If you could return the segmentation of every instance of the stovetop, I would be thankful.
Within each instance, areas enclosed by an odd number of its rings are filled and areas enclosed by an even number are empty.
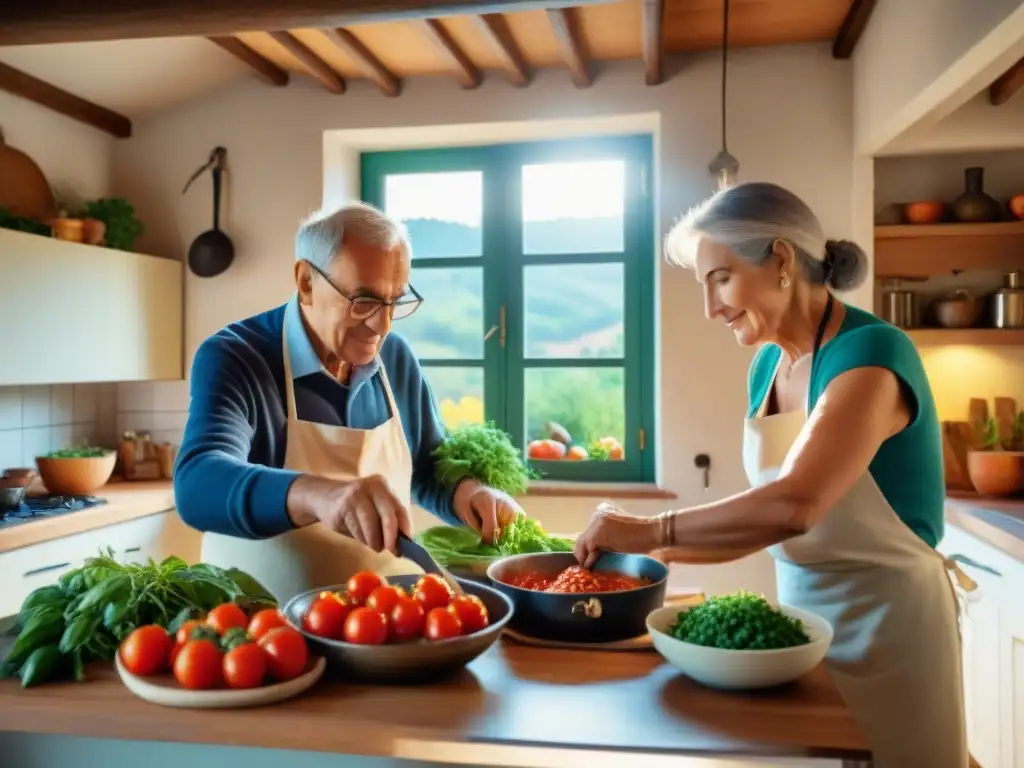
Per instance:
[[[43,519],[61,516],[108,503],[104,499],[92,496],[71,496],[47,495],[41,496],[27,497],[17,508],[0,513],[0,529],[17,525],[27,524]]]

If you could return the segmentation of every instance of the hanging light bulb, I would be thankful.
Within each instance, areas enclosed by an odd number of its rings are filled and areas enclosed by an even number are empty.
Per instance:
[[[716,180],[720,189],[731,186],[736,183],[739,170],[739,161],[727,150],[727,77],[729,0],[723,0],[723,32],[722,55],[721,94],[721,112],[722,148],[708,166],[712,178]]]

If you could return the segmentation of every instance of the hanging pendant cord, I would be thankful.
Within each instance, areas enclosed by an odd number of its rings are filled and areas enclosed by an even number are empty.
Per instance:
[[[727,130],[727,112],[726,108],[727,94],[727,65],[729,18],[730,0],[724,0],[723,25],[722,62],[721,91],[722,142],[723,150],[727,150],[727,144],[726,140]]]

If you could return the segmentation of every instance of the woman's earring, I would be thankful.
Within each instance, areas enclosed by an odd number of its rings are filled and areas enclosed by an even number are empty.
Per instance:
[[[790,284],[788,277],[784,272],[781,276],[780,284],[783,289],[788,288]]]

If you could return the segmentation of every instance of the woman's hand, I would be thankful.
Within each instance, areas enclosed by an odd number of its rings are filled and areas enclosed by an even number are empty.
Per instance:
[[[494,542],[504,528],[524,513],[519,504],[510,496],[503,492],[483,485],[475,480],[468,479],[462,481],[456,490],[453,501],[453,507],[456,514],[468,527],[480,534],[482,539],[489,544]]]
[[[577,537],[574,552],[578,562],[585,568],[591,568],[603,551],[645,554],[663,546],[662,537],[663,526],[660,518],[646,518],[633,515],[619,509],[609,502],[602,502],[592,516],[585,531]]]

